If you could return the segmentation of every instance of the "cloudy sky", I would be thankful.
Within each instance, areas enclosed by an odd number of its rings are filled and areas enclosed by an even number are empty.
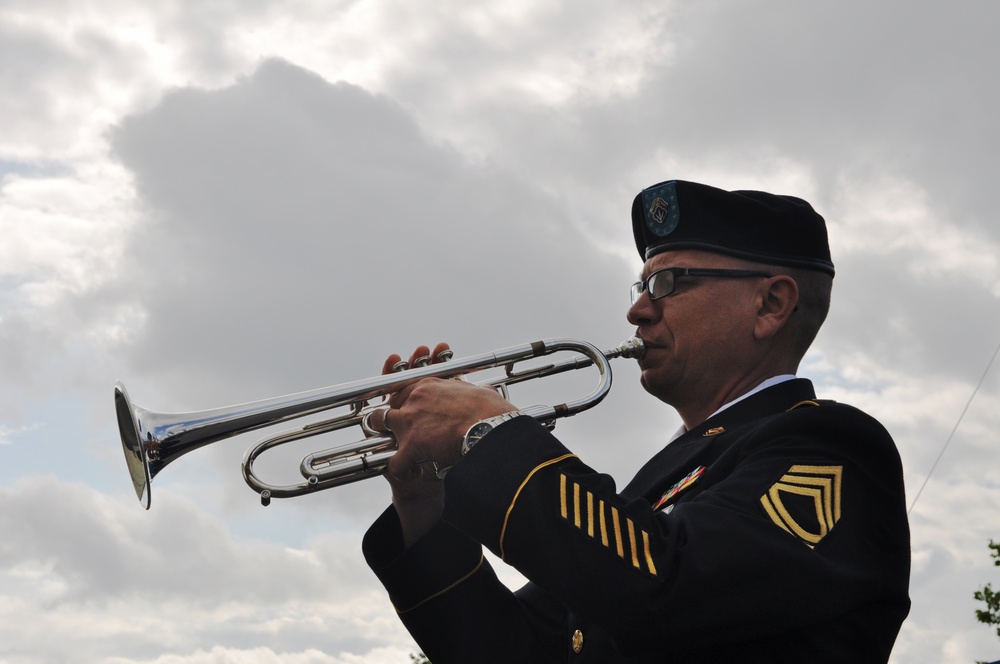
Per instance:
[[[137,505],[122,459],[110,397],[119,378],[139,404],[156,411],[189,411],[273,396],[371,376],[387,354],[443,339],[467,355],[546,337],[578,337],[609,348],[627,337],[627,289],[639,268],[627,217],[633,195],[644,186],[674,178],[793,194],[809,199],[828,219],[837,271],[831,317],[801,369],[825,396],[859,405],[883,421],[899,442],[910,503],[931,474],[911,513],[913,610],[897,642],[893,662],[960,662],[1000,659],[1000,640],[974,617],[973,590],[999,578],[986,544],[999,536],[1000,365],[992,367],[968,404],[1000,340],[1000,228],[995,213],[1000,4],[994,0],[819,2],[519,0],[487,4],[440,0],[171,0],[167,2],[8,0],[0,2],[0,452],[0,661],[123,664],[405,664],[415,649],[360,555],[360,537],[389,499],[381,479],[263,507],[238,474],[240,458],[257,435],[238,437],[179,459],[155,479],[151,512]],[[634,365],[617,362],[615,387],[604,406],[559,425],[557,432],[585,461],[625,481],[679,423],[674,413],[640,392]],[[270,480],[296,481],[298,458],[326,444],[308,441],[260,463]],[[522,404],[568,398],[540,388],[511,397]],[[967,403],[969,408],[936,467],[935,462]],[[590,389],[583,374],[558,389]]]

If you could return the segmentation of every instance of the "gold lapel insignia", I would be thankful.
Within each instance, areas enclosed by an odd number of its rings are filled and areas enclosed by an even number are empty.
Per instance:
[[[832,529],[841,517],[842,466],[793,465],[760,499],[764,510],[775,524],[798,538],[811,548],[815,547]]]
[[[716,427],[709,429],[702,434],[704,438],[705,437],[714,436],[723,433],[725,430],[725,428],[720,426],[721,427]]]

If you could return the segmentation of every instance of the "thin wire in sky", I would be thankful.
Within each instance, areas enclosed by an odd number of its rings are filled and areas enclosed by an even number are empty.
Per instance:
[[[956,423],[948,437],[915,497],[908,511],[908,515],[912,512],[914,508],[929,480],[945,452],[972,402],[982,385],[998,354],[1000,354],[1000,345],[999,343],[977,384],[977,385],[967,402]]]

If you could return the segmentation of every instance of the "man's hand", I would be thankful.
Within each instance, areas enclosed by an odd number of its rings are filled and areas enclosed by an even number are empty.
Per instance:
[[[440,518],[444,500],[443,485],[436,475],[435,468],[454,465],[460,458],[463,437],[470,427],[480,420],[516,410],[516,408],[491,388],[476,386],[461,380],[448,380],[428,378],[405,388],[390,396],[388,403],[389,409],[373,414],[371,424],[375,429],[392,432],[398,442],[398,450],[387,466],[387,478],[392,486],[393,502],[403,527],[404,545],[408,547],[434,526]],[[449,347],[441,342],[431,353],[427,346],[419,346],[410,357],[409,364],[414,367],[425,356],[435,363]],[[401,357],[391,354],[384,364],[383,373],[390,373]]]

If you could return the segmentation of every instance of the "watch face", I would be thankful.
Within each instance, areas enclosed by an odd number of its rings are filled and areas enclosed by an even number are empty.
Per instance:
[[[492,431],[495,426],[487,422],[479,422],[472,427],[467,434],[465,444],[470,447],[479,440],[491,431]]]

